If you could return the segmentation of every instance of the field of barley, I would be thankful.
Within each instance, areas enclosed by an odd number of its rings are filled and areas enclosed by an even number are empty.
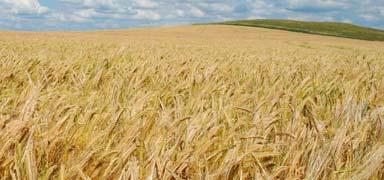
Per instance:
[[[250,27],[241,27],[218,25],[202,25],[91,32],[52,32],[48,33],[0,32],[0,179],[267,179],[384,179],[384,43],[328,37]]]

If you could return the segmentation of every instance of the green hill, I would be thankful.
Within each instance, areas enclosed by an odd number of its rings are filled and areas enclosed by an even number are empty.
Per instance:
[[[240,20],[236,21],[230,21],[218,23],[213,24],[233,25],[246,26],[267,28],[284,30],[298,32],[313,34],[332,36],[347,38],[366,40],[375,41],[384,41],[384,30],[380,30],[371,28],[364,27],[346,23],[326,22],[309,22],[289,20]]]

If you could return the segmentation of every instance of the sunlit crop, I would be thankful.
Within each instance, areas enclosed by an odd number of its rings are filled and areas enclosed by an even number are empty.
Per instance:
[[[266,29],[210,25],[79,33],[30,33],[0,32],[0,179],[171,179],[384,179],[384,43],[308,35]]]

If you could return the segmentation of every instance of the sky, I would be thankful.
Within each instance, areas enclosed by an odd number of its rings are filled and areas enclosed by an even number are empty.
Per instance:
[[[370,27],[384,29],[384,0],[0,0],[0,29],[28,31],[84,31],[102,29],[120,29],[136,27],[159,26],[211,22],[217,22],[229,20],[244,19],[285,19],[315,21],[331,21],[352,23]]]

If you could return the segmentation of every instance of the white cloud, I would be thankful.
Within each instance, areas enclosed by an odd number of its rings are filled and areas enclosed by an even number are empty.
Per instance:
[[[368,21],[373,21],[377,20],[377,17],[371,14],[361,14],[360,17]]]
[[[117,7],[118,5],[118,3],[114,0],[82,0],[84,1],[84,5],[94,7],[101,7],[99,6],[108,7]]]
[[[189,11],[190,13],[193,17],[204,17],[205,15],[205,13],[200,9],[196,7],[191,5],[189,8],[191,9]]]
[[[337,0],[289,0],[288,2],[287,0],[288,6],[289,8],[294,9],[310,9],[308,10],[315,9],[328,9],[341,8],[345,8],[349,5],[347,3],[343,2],[343,0],[339,1],[341,0],[335,1]]]
[[[81,23],[90,22],[91,20],[87,18],[77,16],[73,15],[69,15],[69,16],[65,18],[65,21],[73,22],[77,23]]]
[[[89,8],[97,8],[101,7],[114,8],[121,7],[121,1],[115,0],[60,0],[60,2],[67,3],[75,4],[79,4]]]
[[[70,11],[66,12],[64,16],[65,21],[73,22],[78,23],[88,22],[92,22],[96,23],[100,21],[95,18],[118,20],[116,19],[128,19],[128,15],[133,15],[134,13],[130,7],[125,6],[124,2],[119,0],[59,0],[63,3],[70,7],[77,7]]]
[[[164,19],[173,19],[182,18],[186,16],[186,12],[185,14],[184,10],[178,9],[174,9],[176,10],[171,11],[164,15],[163,16]]]
[[[161,19],[160,13],[159,15],[158,13],[148,10],[137,10],[137,12],[133,17],[134,19],[149,20],[157,20]]]
[[[382,8],[381,6],[379,9],[380,14],[383,16],[384,16],[384,4]]]
[[[153,1],[149,0],[135,0],[135,2],[139,7],[144,8],[154,8],[159,6],[159,4]]]
[[[15,14],[25,13],[34,14],[43,14],[48,12],[49,10],[47,7],[43,6],[41,6],[38,0],[0,0],[0,7],[1,5],[5,7],[4,9],[5,11],[9,11]]]
[[[62,22],[66,21],[67,19],[65,15],[61,13],[51,13],[49,16],[50,19],[56,20]]]
[[[202,6],[211,10],[211,11],[228,12],[232,12],[234,8],[228,4],[222,3],[202,3],[201,6]]]
[[[180,17],[181,17],[185,16],[185,12],[182,10],[178,9],[175,11],[177,16]]]
[[[345,23],[353,23],[353,21],[349,19],[342,19],[342,22]]]
[[[85,10],[81,10],[74,12],[74,14],[80,17],[87,18],[95,17],[99,15],[98,14],[95,9],[83,9]]]

